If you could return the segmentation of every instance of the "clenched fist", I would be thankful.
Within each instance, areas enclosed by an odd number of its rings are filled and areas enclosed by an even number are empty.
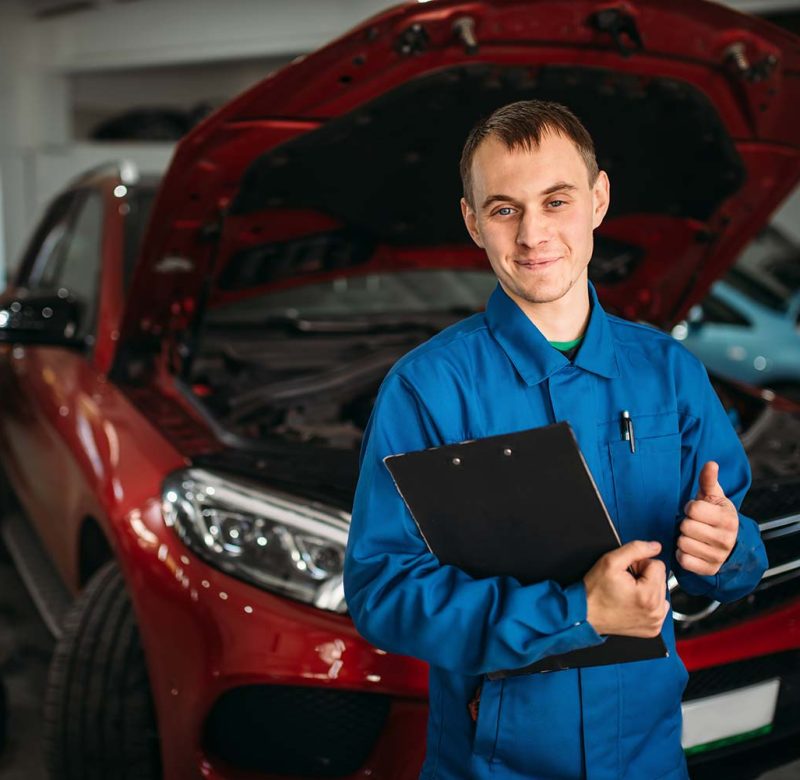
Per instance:
[[[584,578],[587,597],[587,620],[599,635],[611,634],[646,638],[657,636],[668,613],[670,605],[666,598],[666,571],[663,562],[653,558],[662,550],[659,542],[632,541],[602,556]]]
[[[687,502],[684,508],[686,516],[680,526],[680,533],[677,543],[676,559],[684,570],[701,575],[715,575],[735,547],[739,525],[739,517],[736,507],[725,495],[718,481],[719,466],[715,461],[709,461],[704,465],[699,478],[699,488],[696,498]]]

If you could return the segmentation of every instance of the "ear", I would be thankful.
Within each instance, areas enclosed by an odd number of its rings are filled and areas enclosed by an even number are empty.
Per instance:
[[[593,187],[592,194],[593,207],[592,226],[595,229],[600,226],[607,212],[610,201],[610,183],[607,175],[605,171],[600,171]]]
[[[477,225],[477,218],[475,213],[467,201],[462,197],[460,201],[462,216],[468,231],[474,242],[481,248],[485,248],[480,235]]]

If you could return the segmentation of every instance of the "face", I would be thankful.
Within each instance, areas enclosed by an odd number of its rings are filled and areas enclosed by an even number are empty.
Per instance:
[[[466,226],[476,244],[485,250],[491,265],[505,291],[526,311],[569,298],[571,293],[585,295],[588,264],[593,250],[593,230],[600,225],[608,207],[610,186],[605,172],[600,172],[593,186],[589,185],[587,168],[574,143],[562,135],[550,133],[543,135],[540,145],[528,151],[522,149],[508,150],[502,142],[489,135],[476,150],[472,165],[474,209],[462,198],[461,207]]]

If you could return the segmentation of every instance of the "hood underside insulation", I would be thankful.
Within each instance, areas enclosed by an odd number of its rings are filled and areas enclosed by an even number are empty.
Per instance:
[[[540,67],[469,65],[442,70],[416,78],[356,110],[276,148],[256,159],[247,172],[229,213],[240,215],[271,209],[312,209],[327,214],[373,240],[401,246],[426,246],[469,242],[457,202],[462,195],[458,166],[465,137],[478,119],[509,102],[534,98],[562,102],[575,112],[594,138],[600,167],[610,173],[613,195],[608,218],[645,213],[705,220],[745,181],[744,166],[721,121],[708,99],[696,87],[672,79],[624,74],[601,68],[548,66]]]

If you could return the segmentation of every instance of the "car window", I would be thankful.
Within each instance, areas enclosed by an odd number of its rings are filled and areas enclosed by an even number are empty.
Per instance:
[[[81,311],[78,336],[87,336],[94,328],[101,263],[101,250],[103,215],[103,200],[100,193],[87,190],[80,193],[80,199],[65,221],[68,225],[58,228],[63,234],[52,231],[53,236],[57,236],[58,246],[45,257],[43,265],[37,261],[34,265],[39,274],[31,274],[29,287],[34,290],[47,291],[65,289],[78,301]]]
[[[58,272],[54,280],[57,286],[65,288],[79,299],[88,302],[96,297],[100,267],[103,208],[102,198],[99,193],[90,192],[86,196],[67,241],[66,248],[60,260]]]
[[[50,206],[35,232],[21,260],[16,281],[17,286],[33,288],[38,287],[43,276],[54,272],[64,251],[71,221],[76,208],[78,197],[75,193],[68,193],[60,197]]]

